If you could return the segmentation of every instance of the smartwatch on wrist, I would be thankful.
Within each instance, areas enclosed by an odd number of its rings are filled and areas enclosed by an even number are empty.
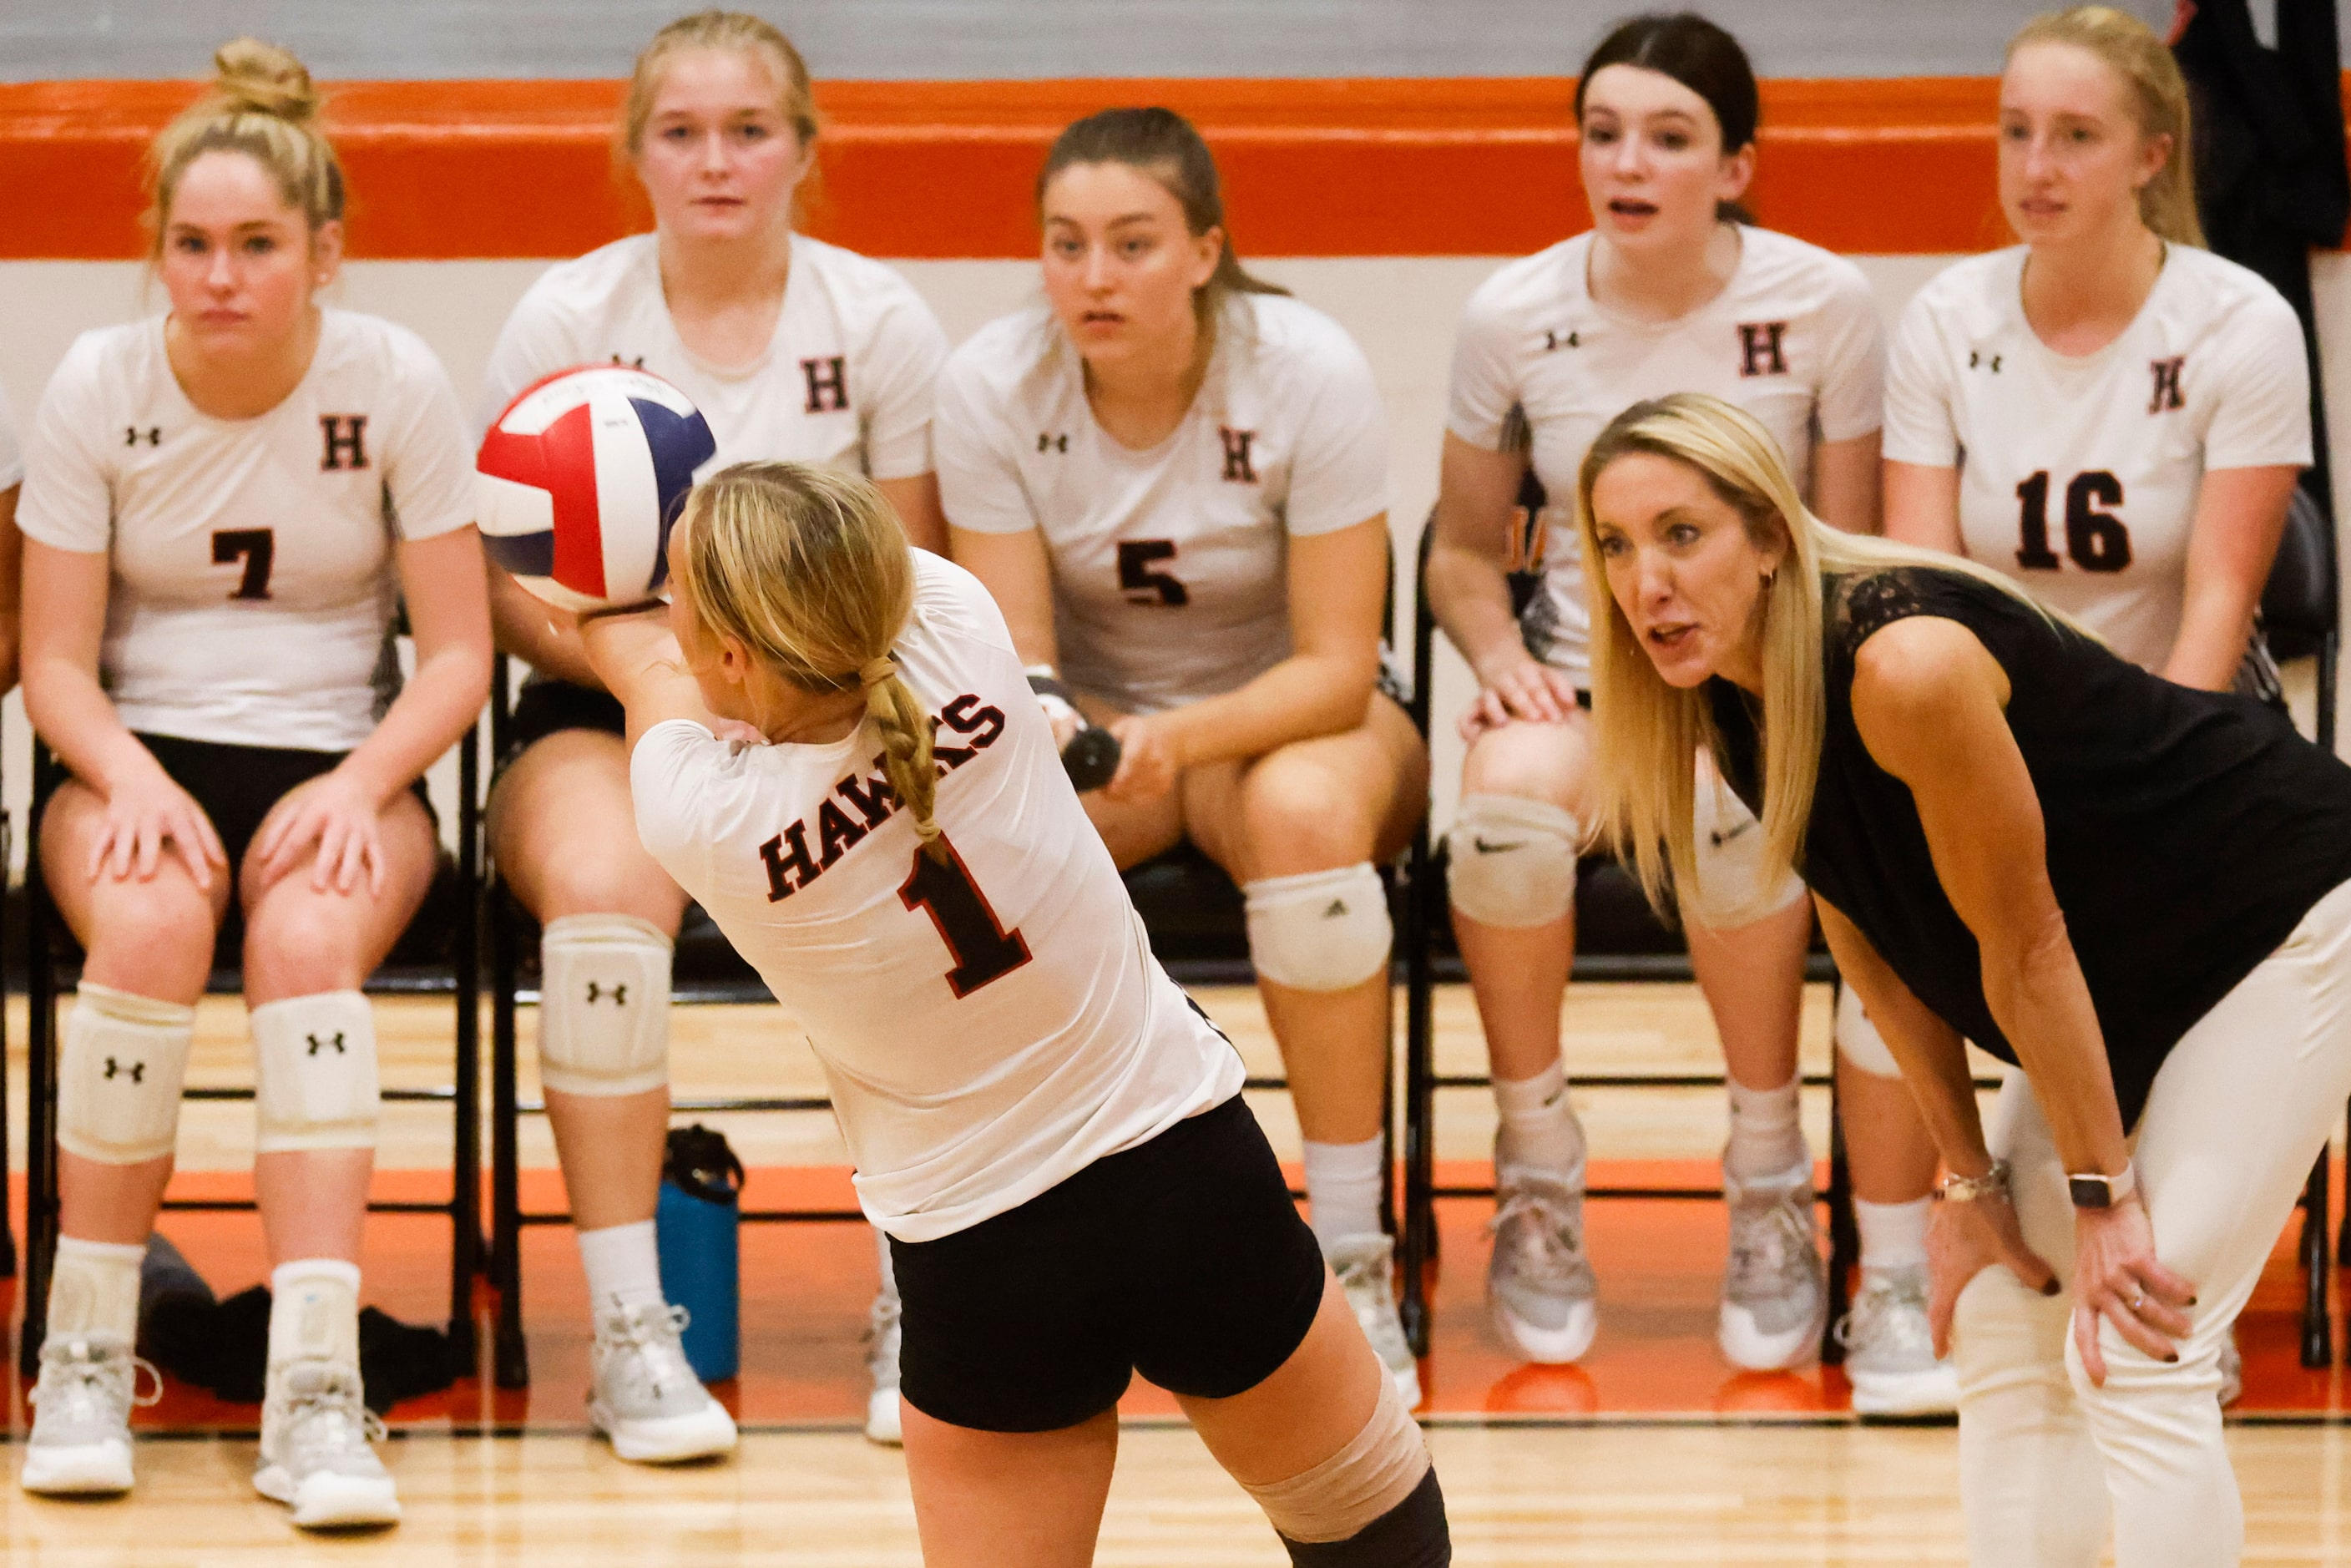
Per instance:
[[[2122,1172],[2112,1176],[2100,1172],[2067,1173],[2066,1180],[2073,1206],[2083,1210],[2106,1210],[2128,1199],[2136,1191],[2135,1167],[2127,1161]]]

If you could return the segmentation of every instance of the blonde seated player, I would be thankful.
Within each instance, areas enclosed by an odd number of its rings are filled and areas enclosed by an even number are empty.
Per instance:
[[[1422,1438],[1325,1264],[1243,1099],[1238,1054],[1159,968],[1109,853],[1087,824],[1001,613],[969,573],[908,545],[872,485],[810,465],[758,463],[726,469],[695,490],[668,546],[674,606],[590,620],[584,632],[597,671],[627,708],[632,798],[643,842],[758,968],[823,1061],[866,1213],[889,1235],[904,1310],[902,1385],[906,1464],[927,1563],[1055,1568],[1091,1563],[1117,1444],[1116,1402],[1136,1369],[1176,1395],[1217,1459],[1259,1502],[1297,1563],[1419,1568],[1450,1561],[1443,1500]],[[760,741],[719,738],[720,721],[753,727]]]
[[[485,428],[519,392],[542,377],[581,364],[625,363],[663,376],[691,396],[717,440],[717,463],[781,457],[831,465],[872,477],[918,544],[944,545],[929,442],[933,382],[948,344],[930,309],[894,269],[794,232],[793,211],[820,134],[806,64],[780,31],[747,14],[702,11],[664,26],[638,57],[617,138],[653,208],[655,228],[549,269],[515,307],[489,359],[478,423]],[[659,1277],[653,1220],[669,1109],[668,1015],[674,944],[687,897],[638,844],[630,817],[620,707],[590,668],[572,623],[494,570],[490,592],[501,647],[531,664],[489,805],[491,843],[504,881],[541,925],[540,1071],[594,1315],[590,1420],[622,1458],[648,1462],[694,1458],[733,1448],[734,1425],[686,1366]],[[894,1298],[884,1291],[876,1307],[871,1354],[875,1385],[869,1435],[896,1439]]]
[[[1380,617],[1388,579],[1384,413],[1367,362],[1335,322],[1242,272],[1225,230],[1215,162],[1191,124],[1164,109],[1116,109],[1070,125],[1051,149],[1038,183],[1046,305],[988,324],[956,352],[940,381],[935,443],[954,551],[1001,605],[1044,706],[1065,740],[1083,716],[1122,743],[1119,770],[1084,808],[1122,868],[1189,841],[1229,873],[1246,894],[1249,948],[1298,1109],[1314,1232],[1408,1403],[1418,1400],[1418,1373],[1397,1321],[1389,1242],[1380,1218],[1383,1090],[1389,1059],[1389,913],[1375,865],[1401,849],[1426,806],[1426,751],[1401,706],[1381,690]]]
[[[256,1089],[255,1186],[272,1266],[266,1390],[255,1486],[307,1527],[391,1522],[400,1513],[393,1483],[372,1450],[358,1364],[359,1253],[379,1111],[375,1030],[361,985],[413,915],[432,877],[438,848],[420,776],[474,725],[487,692],[490,639],[464,419],[443,370],[419,339],[389,322],[319,305],[340,263],[345,187],[304,68],[279,50],[244,40],[219,51],[217,80],[155,143],[152,265],[172,306],[167,315],[82,335],[50,383],[30,437],[24,502],[26,706],[37,730],[72,771],[37,823],[47,888],[88,953],[57,1065],[61,1227],[21,1484],[37,1493],[118,1492],[130,1488],[141,1258],[172,1167],[183,1077],[218,932],[239,916]],[[415,636],[416,667],[396,695],[383,683],[392,609],[402,599]]]

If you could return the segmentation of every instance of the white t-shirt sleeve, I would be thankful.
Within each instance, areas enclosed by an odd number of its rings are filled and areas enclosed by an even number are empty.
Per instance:
[[[458,402],[445,371],[421,342],[401,342],[394,350],[394,372],[400,379],[399,423],[386,447],[385,485],[400,538],[413,543],[469,526],[474,520],[475,456]]]
[[[1520,399],[1513,352],[1516,335],[1512,324],[1481,287],[1466,307],[1454,345],[1447,403],[1447,430],[1463,441],[1484,451],[1501,451],[1506,425]]]
[[[1833,443],[1860,438],[1880,429],[1885,420],[1886,346],[1883,323],[1866,281],[1855,275],[1841,287],[1823,312],[1824,351],[1816,412],[1822,443]]]
[[[1370,366],[1358,347],[1333,325],[1326,338],[1319,335],[1312,350],[1312,382],[1300,389],[1306,399],[1283,512],[1286,529],[1293,536],[1314,536],[1355,525],[1388,509],[1387,434],[1384,407]]]
[[[26,483],[16,517],[23,535],[52,548],[81,553],[104,554],[110,549],[112,528],[112,484],[106,455],[98,444],[105,418],[98,344],[92,337],[77,343],[54,375],[41,401],[26,444]]]
[[[2213,343],[2214,361],[2206,372],[2219,378],[2218,400],[2205,438],[2205,470],[2275,465],[2306,466],[2314,460],[2304,338],[2298,319],[2283,299],[2266,292],[2247,305]]]
[[[630,757],[630,784],[639,835],[647,852],[689,891],[704,886],[711,848],[707,817],[714,765],[727,754],[727,747],[703,725],[687,719],[671,719],[652,727],[641,736]]]
[[[1957,467],[1961,444],[1954,416],[1953,367],[1926,298],[1915,298],[1905,310],[1893,340],[1886,378],[1883,456],[1887,460],[1933,467]]]
[[[0,492],[20,485],[26,474],[23,455],[5,391],[0,391]]]
[[[934,465],[932,428],[936,382],[950,350],[945,331],[925,302],[908,286],[887,300],[875,322],[864,379],[870,412],[866,432],[867,460],[871,476],[877,480],[907,478],[932,472]]]
[[[932,434],[944,512],[952,527],[980,532],[1010,534],[1040,527],[1019,476],[1013,441],[1000,398],[994,396],[968,346],[949,359],[936,380],[936,402]]]
[[[521,392],[542,378],[580,363],[582,357],[561,314],[549,302],[542,287],[536,284],[517,304],[502,327],[485,368],[483,389],[471,430],[477,440]]]

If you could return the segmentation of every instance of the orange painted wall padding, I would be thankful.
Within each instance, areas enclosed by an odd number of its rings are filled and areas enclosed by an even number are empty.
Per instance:
[[[1586,226],[1567,78],[1100,81],[820,84],[820,182],[807,215],[811,234],[887,257],[1022,257],[1035,254],[1032,181],[1053,136],[1069,120],[1113,103],[1164,103],[1193,117],[1217,150],[1233,235],[1243,256],[1510,255],[1534,250]],[[614,162],[611,131],[624,89],[613,80],[329,83],[327,114],[352,187],[350,254],[371,258],[554,257],[578,254],[650,224],[643,195]],[[2004,242],[1994,187],[1993,78],[1767,81],[1758,174],[1750,204],[1762,222],[1840,251],[1860,254],[1964,252]],[[141,256],[141,161],[153,134],[199,90],[187,82],[76,81],[0,86],[0,190],[9,193],[0,258],[127,258]]]

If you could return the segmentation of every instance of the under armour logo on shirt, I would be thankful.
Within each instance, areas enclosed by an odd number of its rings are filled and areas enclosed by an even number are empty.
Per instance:
[[[1040,433],[1037,448],[1040,454],[1050,452],[1064,454],[1068,451],[1069,437],[1066,434],[1051,434]]]
[[[152,426],[144,428],[126,427],[126,445],[134,447],[143,440],[150,447],[160,445],[161,427]]]
[[[110,1081],[120,1075],[128,1076],[134,1084],[143,1082],[144,1061],[134,1061],[127,1066],[120,1065],[115,1058],[109,1056],[106,1060],[103,1078]]]
[[[1573,329],[1562,338],[1554,330],[1545,330],[1544,337],[1546,351],[1555,350],[1562,346],[1572,349],[1580,348],[1580,332]]]
[[[337,1031],[327,1040],[322,1041],[317,1034],[307,1035],[308,1048],[307,1055],[315,1057],[324,1049],[330,1046],[337,1054],[347,1054],[345,1037],[342,1031]]]
[[[1973,370],[1981,366],[1989,369],[1991,373],[1996,374],[2001,372],[2002,357],[1997,354],[1990,356],[1988,360],[1977,350],[1971,350],[1969,356],[1968,368]]]
[[[587,985],[587,1002],[592,1005],[608,995],[616,1006],[625,1006],[627,987],[625,983],[612,988],[601,988],[598,982],[591,980]]]

